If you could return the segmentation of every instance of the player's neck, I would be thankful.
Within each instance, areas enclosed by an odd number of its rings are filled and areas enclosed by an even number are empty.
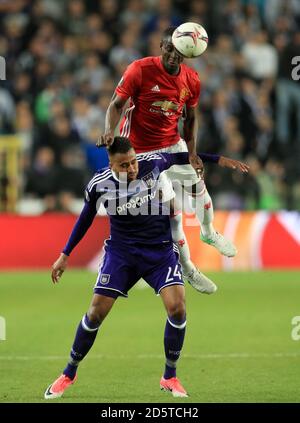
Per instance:
[[[180,66],[177,66],[179,67],[175,70],[167,69],[165,66],[164,68],[166,71],[168,73],[173,76],[174,76],[178,75],[180,70]]]
[[[164,64],[164,62],[161,56],[160,55],[160,60],[163,68],[167,73],[173,76],[175,76],[179,74],[180,70],[180,65],[177,66],[179,67],[173,68],[169,68],[168,65]]]

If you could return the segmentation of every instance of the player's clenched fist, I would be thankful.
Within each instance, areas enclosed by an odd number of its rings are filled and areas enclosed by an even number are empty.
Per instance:
[[[200,157],[196,154],[190,154],[189,156],[189,160],[191,165],[195,170],[198,176],[198,177],[203,178],[204,172],[204,168],[203,163]]]
[[[96,143],[96,146],[99,147],[105,146],[108,147],[113,143],[114,135],[112,132],[108,132],[110,133],[106,133],[100,136]]]

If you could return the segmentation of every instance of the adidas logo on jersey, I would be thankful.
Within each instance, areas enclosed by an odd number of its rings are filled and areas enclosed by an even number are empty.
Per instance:
[[[160,91],[160,89],[158,85],[156,85],[152,87],[151,90],[151,91],[158,92]]]

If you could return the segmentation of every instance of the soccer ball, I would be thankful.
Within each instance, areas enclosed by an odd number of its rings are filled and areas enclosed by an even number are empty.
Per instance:
[[[183,24],[176,28],[172,35],[172,42],[176,50],[182,55],[187,58],[192,58],[200,56],[206,50],[208,43],[208,35],[205,29],[199,24],[191,22],[183,23]]]

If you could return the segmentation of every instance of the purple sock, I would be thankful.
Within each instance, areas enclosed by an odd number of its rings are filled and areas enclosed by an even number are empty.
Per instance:
[[[89,320],[86,314],[79,324],[74,341],[70,355],[70,360],[63,372],[67,376],[71,379],[74,379],[77,371],[77,368],[81,360],[84,358],[91,348],[93,344],[97,334],[99,326],[89,321]]]
[[[185,335],[186,320],[185,316],[182,321],[178,321],[172,318],[168,317],[165,328],[164,339],[164,347],[165,349],[166,363],[164,376],[165,380],[176,376],[176,365],[179,358],[180,354],[183,344]]]

